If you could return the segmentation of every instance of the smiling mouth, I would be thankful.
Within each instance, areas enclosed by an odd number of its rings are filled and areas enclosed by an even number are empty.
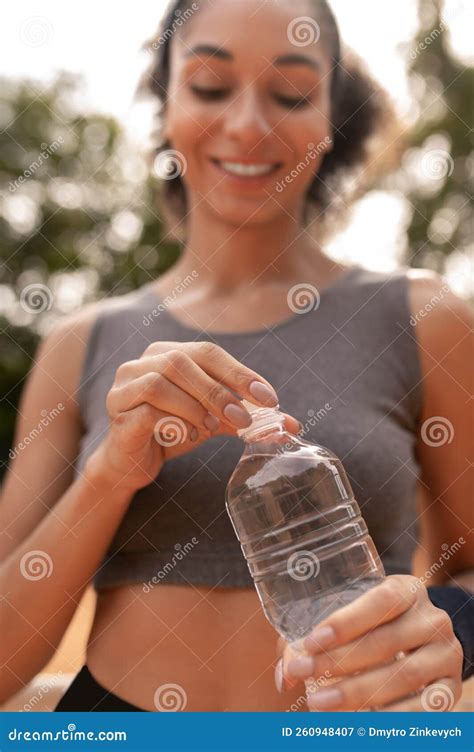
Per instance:
[[[283,162],[265,163],[254,163],[234,161],[220,160],[216,158],[211,158],[211,161],[221,169],[230,175],[241,178],[255,178],[267,176],[272,174],[282,167]]]

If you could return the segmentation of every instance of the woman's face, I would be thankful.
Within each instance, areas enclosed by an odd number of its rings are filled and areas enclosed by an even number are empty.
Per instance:
[[[171,41],[171,62],[166,121],[166,134],[172,147],[184,155],[187,165],[183,178],[191,207],[206,208],[231,225],[267,223],[284,213],[300,218],[306,192],[326,152],[331,149],[330,96],[331,69],[329,57],[318,34],[318,27],[307,18],[306,23],[314,41],[302,46],[296,19],[311,16],[311,5],[305,0],[273,0],[269,3],[258,0],[204,0]]]

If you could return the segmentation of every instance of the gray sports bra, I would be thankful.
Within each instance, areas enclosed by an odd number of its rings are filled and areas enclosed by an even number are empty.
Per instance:
[[[410,317],[406,271],[384,274],[353,267],[320,293],[319,306],[267,329],[243,333],[208,333],[181,324],[158,298],[152,282],[116,300],[118,304],[100,313],[93,326],[87,346],[79,387],[79,403],[85,429],[76,463],[76,473],[105,436],[108,425],[105,401],[119,364],[140,357],[151,341],[214,341],[243,363],[265,377],[277,390],[282,410],[295,416],[305,425],[304,439],[327,446],[342,460],[365,519],[388,573],[409,573],[417,539],[416,486],[419,469],[414,451],[422,394],[419,355]],[[153,483],[136,493],[94,579],[97,588],[140,582],[146,590],[161,583],[204,584],[223,587],[252,585],[251,577],[225,508],[225,486],[243,450],[238,437],[217,436],[179,458],[167,462]]]

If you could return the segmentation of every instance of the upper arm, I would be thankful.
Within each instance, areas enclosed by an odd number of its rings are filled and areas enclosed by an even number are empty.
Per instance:
[[[431,565],[444,553],[441,580],[446,580],[449,575],[474,567],[474,549],[469,538],[469,531],[472,527],[472,489],[474,485],[472,460],[473,446],[473,316],[469,305],[450,291],[445,280],[432,272],[409,272],[410,284],[410,299],[414,334],[418,343],[423,379],[423,403],[417,442],[417,454],[421,467],[421,481],[425,486],[424,503],[421,512],[421,526]]]
[[[73,481],[73,462],[77,454],[81,431],[81,423],[77,397],[80,373],[89,332],[96,315],[96,307],[93,303],[77,315],[68,317],[60,321],[40,344],[23,390],[17,413],[16,429],[7,472],[3,484],[0,506],[2,522],[2,533],[0,539],[0,561],[4,558],[30,534]]]

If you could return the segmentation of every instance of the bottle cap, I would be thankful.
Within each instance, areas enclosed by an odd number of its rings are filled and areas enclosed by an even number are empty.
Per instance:
[[[241,399],[242,403],[245,409],[252,415],[258,411],[262,410],[266,410],[270,408],[252,403],[245,399]],[[275,410],[279,410],[279,403],[270,409]]]
[[[247,427],[237,430],[238,437],[241,437],[248,431],[257,427],[262,428],[268,427],[273,425],[277,426],[283,422],[283,418],[280,413],[278,404],[271,408],[254,404],[245,399],[242,399],[242,404],[252,417],[252,423]]]

